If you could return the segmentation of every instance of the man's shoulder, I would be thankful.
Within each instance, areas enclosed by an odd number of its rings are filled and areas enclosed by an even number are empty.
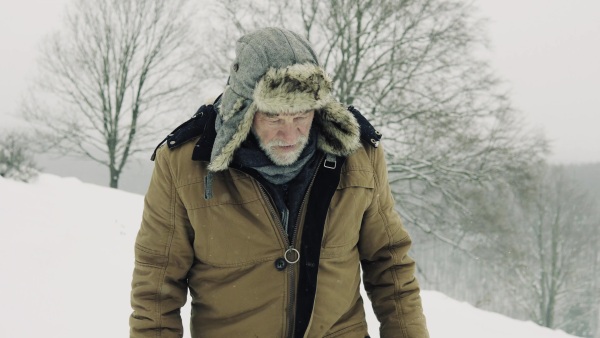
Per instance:
[[[347,157],[345,163],[345,168],[342,169],[342,172],[357,170],[363,170],[372,171],[371,159],[372,145],[367,144],[363,141],[360,147]]]
[[[379,147],[382,135],[369,121],[360,111],[353,106],[349,106],[348,109],[354,116],[358,123],[360,130],[360,136],[361,146],[349,156],[348,155],[347,161],[349,161],[349,166],[355,166],[362,167],[371,166],[373,156]]]
[[[372,147],[377,148],[381,139],[382,135],[368,120],[360,111],[353,106],[349,106],[348,109],[354,116],[358,123],[360,130],[360,138],[363,145],[367,145]]]

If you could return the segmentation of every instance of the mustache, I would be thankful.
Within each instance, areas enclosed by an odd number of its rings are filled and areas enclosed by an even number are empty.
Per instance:
[[[272,147],[283,146],[293,146],[304,143],[308,140],[308,136],[303,135],[299,137],[298,137],[297,141],[293,144],[289,144],[285,141],[281,140],[272,140],[267,143],[266,146]]]

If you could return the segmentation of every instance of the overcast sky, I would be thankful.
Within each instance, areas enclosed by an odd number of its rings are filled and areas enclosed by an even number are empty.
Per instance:
[[[476,0],[481,15],[489,18],[488,29],[491,42],[491,60],[497,74],[508,83],[514,103],[525,115],[531,125],[544,131],[546,136],[553,141],[553,154],[549,157],[552,163],[584,162],[600,162],[600,73],[600,0],[504,0]],[[21,95],[34,74],[37,49],[44,36],[59,26],[62,13],[69,0],[0,0],[0,114],[0,128],[18,123],[17,119],[10,116],[16,114]]]

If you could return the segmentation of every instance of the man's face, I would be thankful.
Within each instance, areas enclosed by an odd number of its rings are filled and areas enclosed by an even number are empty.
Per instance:
[[[310,130],[314,115],[314,110],[311,111],[291,114],[276,114],[261,112],[256,112],[253,122],[252,131],[258,140],[261,148],[274,163],[281,166],[290,165],[294,163],[299,157],[302,151],[307,144]]]

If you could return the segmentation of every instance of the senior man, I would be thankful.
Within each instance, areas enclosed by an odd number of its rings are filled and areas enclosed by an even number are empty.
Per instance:
[[[379,145],[380,135],[356,109],[344,106],[331,95],[331,81],[319,63],[310,43],[297,34],[280,28],[264,28],[239,38],[228,82],[223,94],[212,104],[206,105],[165,139],[167,146],[159,146],[153,155],[155,168],[145,200],[143,219],[136,241],[131,299],[133,312],[130,318],[131,337],[183,337],[183,327],[180,312],[190,290],[192,302],[190,330],[192,337],[368,337],[368,330],[360,291],[360,268],[362,264],[364,285],[380,324],[380,337],[428,337],[413,260],[407,255],[411,241],[396,212],[388,181],[383,149]]]

